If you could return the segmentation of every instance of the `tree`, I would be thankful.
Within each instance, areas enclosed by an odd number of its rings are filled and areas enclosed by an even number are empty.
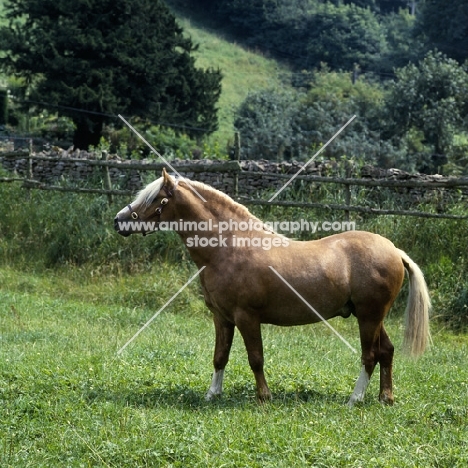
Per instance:
[[[360,3],[367,6],[362,8],[353,3],[345,4],[338,0],[332,2],[321,0],[289,0],[281,2],[277,0],[225,0],[220,2],[216,11],[224,26],[228,24],[234,26],[236,35],[249,45],[265,51],[282,60],[286,60],[298,70],[319,68],[321,61],[336,70],[351,70],[356,62],[363,68],[371,68],[379,62],[382,32],[377,15],[368,6],[374,4],[373,0],[364,0]]]
[[[354,115],[358,118],[323,153],[328,157],[340,158],[344,156],[362,158],[371,163],[388,164],[389,154],[381,155],[380,126],[382,91],[377,85],[360,79],[353,85],[349,73],[330,72],[327,68],[313,74],[309,92],[303,93],[271,90],[250,94],[237,111],[235,124],[237,129],[241,134],[243,157],[254,159],[308,159]],[[389,151],[390,145],[385,144],[385,150]]]
[[[414,37],[414,32],[415,16],[411,15],[408,11],[402,9],[397,13],[392,13],[382,16],[381,21],[382,29],[385,39],[382,44],[379,72],[384,76],[388,77],[393,75],[394,68],[400,68],[406,65],[410,62],[416,62],[425,56],[425,49],[422,42]]]
[[[353,84],[349,73],[332,72],[325,68],[315,73],[306,97],[301,103],[297,122],[302,134],[306,136],[310,147],[317,148],[331,138],[353,115],[357,117],[352,123],[324,152],[327,157],[340,158],[344,156],[363,159],[370,163],[384,165],[388,162],[381,159],[380,128],[382,91],[378,85],[364,79],[360,79]]]
[[[307,47],[309,56],[315,57],[316,63],[325,62],[334,70],[351,70],[356,63],[365,69],[372,67],[380,58],[381,40],[381,27],[377,18],[370,9],[363,9],[351,4],[338,7],[325,3],[312,18],[308,26],[311,31]]]
[[[236,130],[240,132],[242,144],[242,159],[260,159],[281,160],[293,157],[301,157],[300,141],[302,136],[294,130],[294,119],[298,112],[298,105],[300,98],[300,94],[293,91],[278,90],[270,89],[249,94],[236,112],[236,118],[234,123]]]
[[[383,137],[387,139],[394,137],[401,139],[410,132],[420,132],[423,136],[423,143],[428,144],[434,157],[440,159],[447,156],[452,147],[455,134],[464,131],[466,120],[468,116],[468,72],[466,68],[459,65],[455,60],[448,58],[440,52],[429,52],[424,59],[417,64],[410,64],[396,71],[397,80],[391,85],[385,106],[388,123],[383,133]],[[428,167],[430,171],[436,167]]]
[[[382,14],[386,14],[392,12],[396,13],[400,10],[405,9],[407,9],[410,3],[414,3],[407,0],[380,0],[378,3],[380,11]]]
[[[449,2],[442,0],[424,0],[419,7],[420,13],[417,19],[416,34],[425,39],[428,49],[437,49],[450,57],[455,59],[461,63],[468,58],[468,2],[465,0],[452,0]]]
[[[119,113],[128,114],[163,122],[201,129],[208,134],[217,128],[216,104],[221,90],[221,75],[219,71],[197,69],[191,53],[196,49],[189,38],[185,38],[174,17],[161,0],[7,0],[5,8],[8,25],[0,28],[0,65],[3,71],[22,76],[30,89],[30,100],[58,106],[59,113],[72,118],[76,126],[74,137],[75,147],[85,148],[99,143],[103,125],[110,117]]]

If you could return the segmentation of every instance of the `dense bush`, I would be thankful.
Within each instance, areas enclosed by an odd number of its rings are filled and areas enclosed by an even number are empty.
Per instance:
[[[443,8],[442,40],[438,33],[441,28],[437,19],[441,1],[428,2],[418,2],[418,8],[413,12],[405,0],[347,0],[343,1],[307,0],[290,0],[279,2],[268,0],[221,0],[217,2],[208,2],[204,0],[168,0],[168,3],[186,11],[204,11],[203,18],[217,21],[221,28],[229,31],[239,41],[292,65],[296,71],[311,70],[318,67],[322,61],[334,70],[352,70],[357,63],[365,72],[373,71],[385,79],[391,79],[394,69],[418,60],[429,50],[447,45],[446,49],[459,54],[465,53],[463,47],[453,45],[454,39],[466,41],[463,37],[464,25],[464,11],[459,16],[456,11],[463,8],[457,2],[449,9]],[[451,27],[451,20],[456,24],[456,28]],[[427,3],[432,4],[428,9]]]
[[[455,136],[465,130],[468,116],[468,74],[467,67],[461,66],[454,60],[448,58],[439,52],[430,52],[417,64],[410,64],[396,71],[397,79],[390,84],[384,107],[386,117],[382,135],[386,139],[392,139],[396,141],[403,142],[411,135],[419,133],[423,151],[419,156],[419,161],[415,160],[415,168],[423,172],[434,172],[451,158],[455,145]]]
[[[386,167],[394,165],[400,156],[389,142],[382,143],[380,136],[382,113],[383,91],[378,84],[361,79],[353,83],[348,73],[331,72],[325,69],[314,73],[310,78],[308,92],[289,92],[270,90],[251,94],[238,109],[235,124],[241,135],[242,143],[242,157],[248,159],[308,159],[326,142],[355,114],[357,119],[325,150],[325,155],[330,158],[353,157]]]
[[[304,159],[308,154],[307,142],[304,145],[305,137],[297,128],[297,118],[300,107],[299,94],[292,91],[265,90],[251,93],[238,109],[234,124],[241,137],[242,148],[241,153],[241,159],[261,159],[280,160],[293,158]]]
[[[468,59],[468,3],[464,0],[453,0],[449,2],[442,0],[426,0],[418,2],[418,9],[417,22],[414,33],[418,40],[423,43],[426,50],[431,50],[436,49],[461,63]]]
[[[353,3],[345,5],[335,5],[329,2],[290,0],[286,2],[275,2],[267,0],[256,0],[249,2],[237,0],[220,2],[216,11],[219,19],[235,28],[235,34],[247,43],[291,64],[298,70],[317,68],[322,61],[335,70],[350,70],[357,64],[365,68],[371,67],[376,64],[380,56],[382,30],[378,19],[372,10],[358,6]]]

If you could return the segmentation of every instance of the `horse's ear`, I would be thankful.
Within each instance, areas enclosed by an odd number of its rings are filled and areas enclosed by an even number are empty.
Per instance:
[[[162,172],[163,180],[164,178],[164,183],[163,185],[169,188],[175,187],[174,186],[175,184],[173,179],[167,172],[165,168],[163,168]]]

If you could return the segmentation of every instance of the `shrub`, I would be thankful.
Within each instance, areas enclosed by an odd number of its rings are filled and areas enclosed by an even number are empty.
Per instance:
[[[30,193],[16,184],[0,184],[0,198],[11,202],[0,204],[0,261],[27,266],[51,268],[66,264],[100,266],[104,265],[126,271],[146,270],[153,261],[185,261],[187,253],[183,245],[174,233],[160,233],[156,236],[142,237],[133,236],[127,239],[122,238],[113,230],[113,220],[116,214],[129,200],[122,196],[110,206],[106,197],[72,193],[48,192],[33,190]],[[10,209],[14,200],[15,211]]]

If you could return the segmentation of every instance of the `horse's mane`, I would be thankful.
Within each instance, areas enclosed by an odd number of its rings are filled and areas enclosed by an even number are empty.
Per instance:
[[[206,191],[213,195],[207,203],[214,199],[215,200],[217,199],[229,205],[230,209],[241,217],[245,217],[247,219],[251,219],[255,222],[263,223],[264,222],[250,212],[247,207],[239,203],[234,200],[228,195],[216,189],[211,186],[201,182],[188,179],[184,178],[179,178],[179,181],[183,181],[193,186],[195,190]],[[268,227],[264,226],[264,230],[267,232],[276,234],[277,236],[286,237],[276,232]],[[196,194],[193,195],[197,196]]]
[[[233,200],[230,196],[204,183],[198,181],[194,181],[183,177],[179,177],[178,182],[184,182],[192,186],[197,190],[206,191],[213,195],[213,199],[218,199],[230,205],[230,208],[240,215],[262,222],[261,220],[256,217],[243,205]],[[162,188],[164,183],[164,178],[161,177],[150,183],[138,193],[133,203],[138,204],[136,205],[142,204],[145,206],[149,206]],[[193,196],[197,196],[195,192]]]
[[[162,187],[165,179],[161,177],[148,184],[146,187],[139,191],[133,203],[138,205],[142,204],[146,207],[150,205],[153,200],[158,194]]]
[[[232,210],[233,209],[238,213],[247,217],[257,219],[243,204],[238,203],[234,200],[228,195],[204,183],[197,181],[182,179],[192,185],[196,189],[210,192],[212,194],[214,199],[218,199],[225,202],[230,205]]]

